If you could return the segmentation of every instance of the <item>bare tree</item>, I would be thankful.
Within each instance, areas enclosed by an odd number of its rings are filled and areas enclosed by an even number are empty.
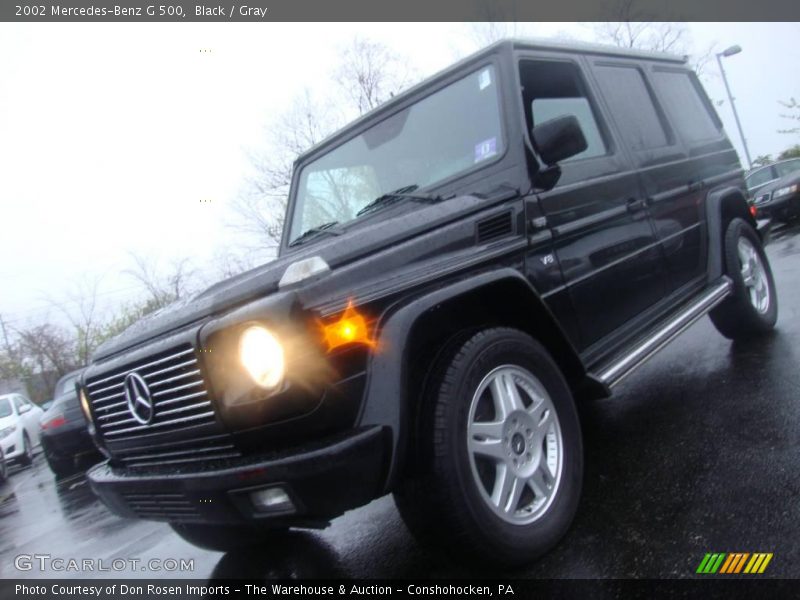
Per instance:
[[[195,273],[188,259],[182,259],[172,262],[166,275],[160,272],[155,261],[131,252],[131,258],[134,264],[132,268],[123,271],[137,281],[147,292],[149,301],[154,308],[160,308],[186,296],[192,289],[192,283]]]
[[[245,188],[233,202],[232,207],[234,220],[229,225],[256,243],[249,250],[274,248],[280,241],[288,192],[291,181],[294,161],[297,156],[326,137],[344,122],[342,114],[333,105],[317,100],[308,88],[294,99],[289,110],[282,114],[272,123],[267,132],[267,149],[250,156],[254,174],[247,180]]]
[[[714,44],[699,52],[694,52],[690,30],[686,23],[678,22],[661,22],[647,20],[653,16],[639,6],[638,0],[617,0],[612,6],[611,14],[618,20],[591,25],[597,42],[614,45],[619,47],[688,56],[692,66],[699,76],[703,74],[713,53]]]
[[[68,372],[79,366],[75,359],[75,346],[73,337],[62,328],[50,323],[45,323],[16,330],[19,340],[19,344],[24,356],[24,361],[28,370],[39,373],[45,384],[44,397],[51,397],[58,379]]]
[[[333,71],[331,85],[324,89],[333,91],[320,98],[307,88],[293,100],[291,108],[274,120],[268,129],[265,151],[252,154],[253,175],[246,182],[243,190],[232,204],[232,220],[228,225],[252,242],[247,249],[261,251],[277,246],[282,234],[287,195],[291,181],[294,160],[301,154],[341,127],[351,118],[373,109],[414,81],[415,74],[405,61],[399,58],[384,44],[364,38],[357,38],[341,50],[339,66]]]
[[[412,82],[414,76],[407,62],[399,58],[396,53],[382,43],[357,36],[341,53],[340,65],[335,74],[335,79],[352,107],[361,115],[377,107],[389,98],[405,88]]]
[[[74,342],[74,362],[79,365],[87,364],[92,354],[101,341],[102,317],[98,302],[98,294],[100,279],[97,277],[78,281],[73,289],[66,294],[66,301],[60,302],[50,298],[48,299],[51,304],[60,311],[72,326]]]

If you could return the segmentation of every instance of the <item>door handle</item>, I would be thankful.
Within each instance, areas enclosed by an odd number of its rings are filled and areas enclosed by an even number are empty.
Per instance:
[[[632,213],[637,212],[645,208],[646,204],[644,200],[635,198],[629,198],[626,202],[626,207],[628,211]]]

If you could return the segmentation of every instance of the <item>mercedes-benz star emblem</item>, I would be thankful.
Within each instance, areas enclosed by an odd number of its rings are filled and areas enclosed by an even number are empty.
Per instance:
[[[151,423],[154,415],[154,407],[150,392],[145,381],[139,374],[132,372],[125,377],[124,384],[124,389],[127,406],[129,411],[136,421],[144,425]]]

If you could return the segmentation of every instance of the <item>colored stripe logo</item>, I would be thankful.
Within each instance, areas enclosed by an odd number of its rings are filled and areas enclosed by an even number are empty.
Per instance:
[[[773,556],[773,553],[706,553],[696,571],[697,574],[759,574],[764,573]]]

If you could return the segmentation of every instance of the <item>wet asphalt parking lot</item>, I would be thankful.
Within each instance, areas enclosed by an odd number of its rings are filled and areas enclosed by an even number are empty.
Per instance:
[[[776,334],[748,345],[733,344],[719,335],[705,318],[616,388],[614,396],[582,409],[586,462],[584,493],[576,519],[566,538],[546,556],[528,567],[502,575],[522,578],[691,577],[706,552],[774,552],[774,557],[763,577],[800,577],[800,308],[800,224],[776,228],[768,250],[778,286],[780,314]],[[405,528],[389,495],[344,515],[323,531],[297,531],[277,547],[226,555],[197,549],[178,538],[165,524],[122,519],[110,514],[93,495],[82,475],[56,481],[40,454],[31,468],[12,468],[9,480],[0,486],[0,578],[77,577],[189,577],[203,579],[242,577],[262,579],[296,577],[412,578],[484,575],[454,563],[444,554],[419,548]],[[193,559],[193,571],[145,572],[139,567],[101,573],[41,572],[35,562],[28,571],[15,568],[16,556],[46,553],[54,558],[101,558],[107,567],[116,558],[141,560]]]

